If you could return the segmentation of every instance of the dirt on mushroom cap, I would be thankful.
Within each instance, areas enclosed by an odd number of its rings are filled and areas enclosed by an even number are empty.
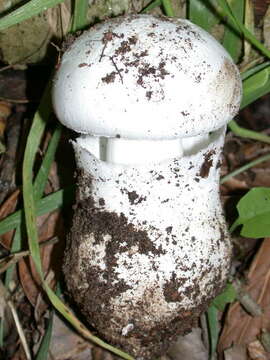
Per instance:
[[[54,99],[61,96],[63,103],[54,100],[57,115],[64,124],[81,133],[89,133],[100,136],[119,136],[133,139],[142,138],[166,139],[196,135],[217,129],[225,124],[237,113],[241,96],[241,81],[239,73],[228,53],[223,49],[217,41],[204,31],[186,20],[160,18],[147,15],[130,15],[99,24],[84,33],[74,42],[63,56],[54,86]]]

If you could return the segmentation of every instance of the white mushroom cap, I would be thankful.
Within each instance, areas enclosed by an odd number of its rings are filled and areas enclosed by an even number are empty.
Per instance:
[[[135,139],[167,139],[194,136],[218,129],[230,121],[239,109],[241,94],[241,85],[239,73],[231,58],[221,45],[210,35],[202,29],[186,20],[162,18],[146,15],[131,15],[114,19],[95,26],[78,37],[63,56],[61,64],[56,76],[53,91],[53,102],[57,116],[64,125],[78,132],[97,136],[120,137]]]

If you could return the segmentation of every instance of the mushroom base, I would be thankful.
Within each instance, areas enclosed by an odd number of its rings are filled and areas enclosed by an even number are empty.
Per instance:
[[[172,279],[163,290],[157,287],[148,288],[137,301],[121,302],[117,306],[111,302],[113,298],[121,298],[121,294],[131,289],[124,282],[118,281],[115,269],[116,261],[115,254],[121,252],[121,242],[127,242],[130,249],[134,245],[139,244],[139,252],[146,255],[150,253],[159,256],[159,251],[155,249],[145,231],[136,231],[123,215],[118,216],[116,213],[103,211],[95,207],[93,199],[89,198],[78,202],[76,207],[72,230],[68,238],[68,246],[65,252],[65,257],[63,269],[68,289],[88,322],[111,344],[132,355],[136,359],[150,360],[165,353],[172,342],[176,340],[177,336],[190,332],[193,327],[197,327],[198,318],[208,307],[213,298],[221,292],[227,279],[221,275],[219,269],[213,272],[212,284],[208,296],[201,296],[197,284],[187,289],[186,294],[194,299],[195,308],[188,308],[177,306],[177,311],[170,311],[162,304],[164,313],[160,313],[160,300],[164,295],[169,309],[180,300],[177,291],[179,284],[178,279]],[[96,235],[94,245],[102,239],[102,234],[107,231],[114,237],[118,237],[119,242],[111,242],[106,251],[107,270],[103,271],[97,266],[90,266],[87,257],[83,258],[79,250],[81,245],[90,232]],[[226,272],[230,266],[228,262]],[[106,284],[102,279],[106,278]]]

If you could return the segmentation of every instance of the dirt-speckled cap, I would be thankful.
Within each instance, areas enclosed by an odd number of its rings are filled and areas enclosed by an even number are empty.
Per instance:
[[[241,97],[241,82],[238,70],[228,53],[211,35],[187,20],[162,18],[146,15],[130,15],[111,20],[95,26],[78,37],[65,53],[55,79],[53,90],[53,101],[56,114],[62,123],[77,132],[99,136],[120,137],[135,139],[168,139],[180,137],[194,136],[218,129],[232,119],[239,109]]]

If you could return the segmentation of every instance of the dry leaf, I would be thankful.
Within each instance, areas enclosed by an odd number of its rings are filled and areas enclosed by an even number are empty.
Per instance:
[[[168,352],[169,357],[174,360],[181,360],[185,359],[192,360],[208,360],[208,353],[203,343],[202,338],[201,329],[197,328],[194,328],[191,333],[190,333],[185,336],[179,336],[176,342],[172,344]]]
[[[269,6],[264,17],[263,22],[263,29],[264,45],[268,48],[270,48],[270,6]]]
[[[122,359],[117,357],[113,355],[112,354],[112,353],[103,349],[102,348],[97,346],[93,346],[92,353],[92,360],[109,360]]]
[[[219,353],[223,354],[223,350],[229,348],[234,344],[245,345],[246,347],[260,336],[262,329],[269,331],[270,327],[270,248],[270,239],[266,238],[262,243],[249,271],[247,276],[248,284],[245,289],[256,302],[260,305],[263,310],[263,315],[261,316],[253,317],[244,311],[241,305],[237,302],[231,305],[225,320],[225,325],[222,332],[219,343]]]
[[[224,351],[224,360],[247,360],[247,354],[245,346],[237,345],[236,345],[231,348]]]
[[[260,341],[257,340],[252,342],[248,345],[248,350],[250,358],[253,360],[269,360],[270,358],[270,354],[267,354],[262,345],[260,342]]]
[[[91,352],[92,344],[86,341],[81,337],[74,331],[63,322],[58,316],[54,315],[53,324],[52,337],[49,350],[52,359],[57,360],[65,360],[69,359],[84,360],[91,360]]]
[[[52,34],[57,38],[61,39],[66,35],[69,30],[71,19],[70,0],[66,0],[66,1],[62,3],[57,6],[50,8],[46,11],[47,20],[51,29]]]

